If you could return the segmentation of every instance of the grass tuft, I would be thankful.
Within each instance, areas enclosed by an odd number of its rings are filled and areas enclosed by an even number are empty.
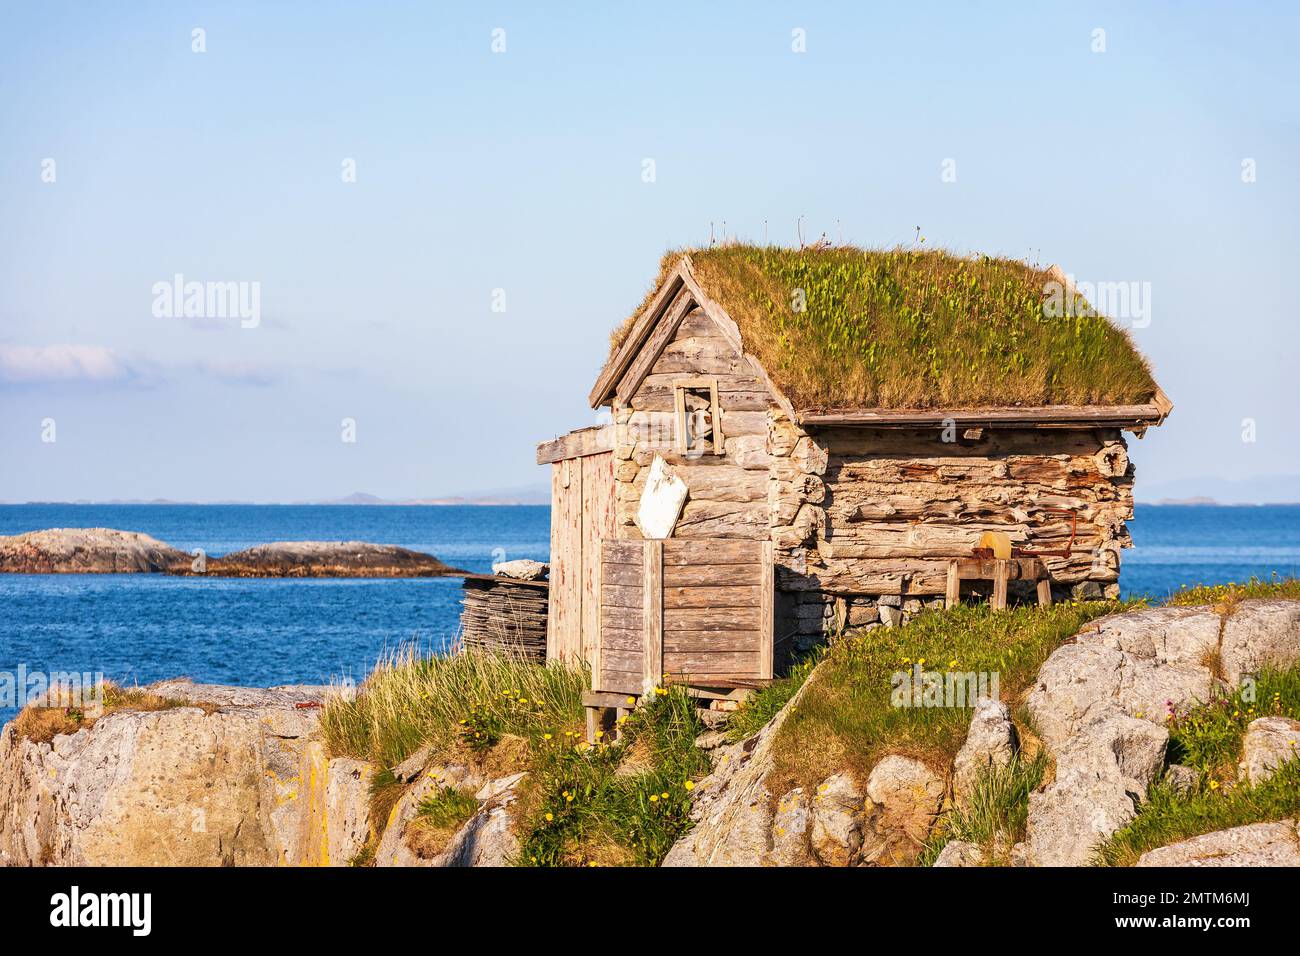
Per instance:
[[[1249,824],[1294,818],[1300,814],[1300,760],[1292,760],[1279,767],[1269,779],[1254,787],[1243,784],[1227,788],[1206,786],[1189,795],[1181,795],[1165,783],[1158,783],[1150,789],[1147,802],[1135,818],[1098,849],[1095,862],[1106,866],[1132,866],[1147,851],[1204,834]]]
[[[589,683],[585,668],[556,664],[541,666],[472,649],[446,657],[422,657],[410,645],[382,660],[351,700],[339,696],[328,701],[321,715],[322,731],[331,754],[367,759],[382,768],[392,768],[426,744],[444,753],[463,749],[482,756],[507,737],[519,737],[532,742],[559,728],[578,729],[583,723],[581,692]]]
[[[1222,613],[1231,613],[1243,600],[1261,598],[1300,599],[1300,578],[1279,576],[1276,571],[1267,581],[1254,576],[1244,583],[1230,582],[1218,585],[1197,585],[1189,588],[1185,586],[1171,596],[1166,603],[1176,606],[1212,605]]]
[[[965,706],[894,706],[891,700],[894,674],[920,665],[925,672],[996,675],[1001,699],[1013,701],[1032,684],[1039,668],[1053,650],[1096,617],[1132,606],[1122,602],[1066,602],[1043,608],[1028,606],[995,612],[984,605],[923,612],[905,626],[847,635],[831,648],[774,743],[773,787],[814,787],[828,775],[848,768],[864,778],[876,761],[887,753],[908,754],[945,769],[966,737],[974,701],[968,698]]]
[[[727,737],[734,742],[744,739],[756,733],[773,718],[796,694],[825,655],[825,647],[817,647],[791,665],[785,675],[757,691],[744,701],[727,722]]]
[[[927,842],[918,861],[919,866],[931,866],[950,840],[970,842],[981,847],[986,861],[991,864],[1008,863],[1006,856],[1012,846],[1024,838],[1027,823],[1029,795],[1041,784],[1047,765],[1047,755],[1040,751],[1033,759],[1014,758],[1007,767],[990,767],[978,780],[965,807],[955,807],[944,815]]]
[[[14,729],[18,737],[48,744],[55,736],[72,734],[93,726],[97,720],[112,713],[122,711],[154,711],[186,706],[195,706],[211,709],[211,705],[193,704],[186,701],[164,697],[141,688],[125,688],[113,682],[104,681],[100,686],[83,694],[79,700],[69,706],[56,706],[28,705],[14,718]],[[102,700],[97,710],[86,706],[85,697],[92,697],[102,693]],[[59,692],[51,692],[57,697]]]

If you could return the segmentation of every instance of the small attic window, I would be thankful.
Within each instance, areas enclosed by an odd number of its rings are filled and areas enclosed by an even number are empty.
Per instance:
[[[690,457],[696,457],[707,454],[723,454],[724,442],[721,427],[717,379],[689,379],[674,382],[674,398],[676,414],[676,444],[678,453]]]

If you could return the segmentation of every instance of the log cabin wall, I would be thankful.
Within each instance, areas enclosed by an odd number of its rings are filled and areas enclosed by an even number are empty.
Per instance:
[[[1132,516],[1132,470],[1119,429],[1065,428],[990,428],[968,438],[966,429],[943,430],[842,428],[807,431],[791,421],[754,365],[698,307],[688,314],[627,405],[614,402],[614,522],[619,539],[640,539],[634,518],[651,461],[658,452],[688,485],[689,495],[674,538],[738,538],[773,541],[776,573],[776,654],[778,663],[792,651],[808,648],[842,627],[900,623],[926,606],[942,606],[948,558],[967,555],[985,529],[1006,532],[1016,544],[1039,549],[1061,548],[1069,541],[1070,519],[1044,510],[1063,507],[1078,513],[1073,557],[1045,559],[1058,596],[1097,597],[1118,595],[1119,549],[1132,546],[1124,522]],[[674,383],[697,377],[717,378],[724,454],[685,457],[677,452]]]
[[[825,429],[807,437],[789,423],[774,421],[775,452],[793,443],[791,455],[773,465],[783,478],[775,519],[795,518],[772,529],[778,549],[778,589],[797,593],[777,631],[791,636],[794,648],[804,649],[840,627],[902,622],[924,607],[942,607],[948,557],[967,555],[985,530],[1005,532],[1017,546],[1041,550],[1064,549],[1070,542],[1072,519],[1047,509],[1068,509],[1076,514],[1071,558],[1044,557],[1057,597],[1091,598],[1118,597],[1119,551],[1132,545],[1125,523],[1133,514],[1133,473],[1124,439],[1118,429],[986,429],[965,439],[962,428],[944,432],[939,429]]]

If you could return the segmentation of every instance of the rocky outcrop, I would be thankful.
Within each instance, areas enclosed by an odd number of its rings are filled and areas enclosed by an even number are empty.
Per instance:
[[[236,577],[433,577],[462,573],[431,555],[395,546],[353,541],[341,542],[302,541],[265,544],[216,558],[207,559],[205,573],[209,575]]]
[[[910,865],[916,860],[939,812],[945,789],[945,778],[917,759],[892,754],[882,759],[871,771],[866,786],[864,834],[860,862],[878,865]]]
[[[375,865],[381,867],[436,866],[433,856],[424,857],[413,843],[413,828],[418,816],[420,804],[443,788],[478,789],[484,782],[481,777],[467,766],[457,764],[420,767],[412,774],[410,767],[419,762],[421,755],[399,766],[393,774],[400,780],[410,780],[411,784],[394,805],[383,827],[382,835],[375,854]],[[427,762],[427,751],[423,756]]]
[[[428,577],[465,574],[433,556],[396,546],[361,542],[283,542],[261,545],[218,558],[197,554],[192,556],[146,534],[102,528],[66,528],[33,532],[0,538],[0,573],[164,573],[236,577]]]
[[[773,740],[803,694],[803,688],[758,733],[738,743],[718,750],[713,773],[697,784],[691,815],[695,827],[673,846],[663,861],[662,866],[762,866],[777,862],[771,857],[773,825],[772,795],[766,779],[772,765],[771,753]],[[807,858],[801,836],[797,843],[790,835],[788,818],[782,825],[780,858],[791,866],[793,860]],[[800,816],[799,833],[806,825],[806,817]]]
[[[767,778],[772,769],[772,742],[791,711],[798,706],[802,690],[757,735],[719,750],[713,773],[698,784],[692,814],[696,826],[672,847],[662,864],[666,866],[810,866],[904,865],[915,860],[937,817],[945,790],[945,778],[915,759],[897,755],[886,756],[875,765],[863,786],[849,772],[830,775],[808,795],[801,787],[790,790],[774,801]]]
[[[189,555],[145,534],[101,528],[59,528],[0,537],[0,573],[112,573],[172,571],[188,568],[192,559]]]
[[[1207,834],[1147,852],[1140,857],[1137,867],[1300,867],[1300,832],[1294,819],[1275,822],[1253,824]]]
[[[863,791],[849,774],[841,773],[830,777],[818,786],[813,803],[810,841],[813,856],[820,865],[842,867],[857,863],[863,842],[864,815],[863,810]]]
[[[172,704],[159,710],[123,710],[104,714],[76,733],[42,742],[19,736],[14,722],[0,731],[0,865],[150,866],[285,865],[345,866],[356,862],[367,847],[374,847],[374,864],[382,866],[504,866],[518,853],[514,807],[526,774],[487,780],[469,766],[432,764],[425,749],[391,771],[407,787],[386,820],[371,820],[371,786],[377,767],[359,759],[328,756],[319,732],[320,706],[332,691],[326,687],[290,686],[265,689],[199,684],[177,679],[152,685],[146,690]],[[480,807],[443,849],[425,856],[411,829],[422,800],[444,787],[476,789]]]
[[[1018,746],[1017,734],[1007,704],[988,698],[978,698],[966,740],[954,760],[952,782],[954,801],[960,805],[967,803],[982,775],[994,769],[1004,769],[1011,764]]]
[[[1287,761],[1300,759],[1300,721],[1282,717],[1263,717],[1250,722],[1243,740],[1242,758],[1239,768],[1240,776],[1253,785],[1257,785],[1270,778],[1278,767]]]
[[[12,722],[0,734],[0,862],[12,865],[262,865],[335,862],[329,851],[356,842],[339,830],[330,806],[338,807],[349,782],[336,774],[331,791],[330,763],[317,736],[318,710],[314,706],[327,694],[327,688],[213,688],[168,681],[168,696],[205,705],[180,704],[163,710],[109,712],[75,734],[55,736],[49,743],[19,737]],[[358,827],[354,810],[343,821],[350,832]]]
[[[1209,700],[1214,693],[1231,689],[1265,664],[1289,666],[1300,661],[1300,602],[1281,600],[1247,600],[1225,618],[1210,607],[1168,607],[1134,611],[1103,618],[1048,657],[1026,702],[1036,728],[1056,760],[1055,779],[1042,791],[1030,795],[1027,846],[1029,860],[1036,865],[1085,865],[1098,845],[1135,816],[1150,784],[1165,771],[1167,714]]]
[[[527,774],[522,772],[486,783],[475,796],[482,803],[478,810],[459,830],[443,852],[435,858],[434,865],[445,867],[502,867],[512,865],[519,853],[519,845],[514,807]]]

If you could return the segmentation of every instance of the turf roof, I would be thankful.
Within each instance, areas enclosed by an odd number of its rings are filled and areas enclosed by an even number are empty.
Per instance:
[[[704,292],[724,308],[738,326],[746,349],[760,361],[775,384],[799,408],[917,409],[1063,405],[1123,405],[1149,403],[1157,390],[1150,368],[1127,334],[1072,292],[1060,293],[1059,273],[1016,260],[906,248],[871,250],[850,247],[790,249],[735,244],[689,251],[693,271]],[[674,250],[663,257],[658,280],[645,302],[684,254]],[[642,308],[611,336],[616,352]]]

